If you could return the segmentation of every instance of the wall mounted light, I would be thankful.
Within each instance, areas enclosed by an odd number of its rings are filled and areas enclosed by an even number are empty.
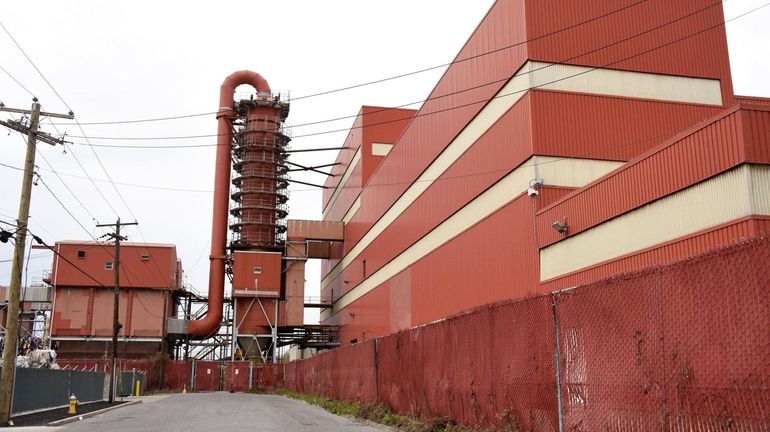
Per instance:
[[[557,221],[552,224],[553,229],[554,229],[560,233],[565,234],[567,233],[569,227],[568,226],[566,222],[567,221]]]
[[[542,187],[544,183],[543,179],[538,177],[529,181],[529,187],[527,190],[527,194],[531,197],[535,197],[539,194],[538,190]]]

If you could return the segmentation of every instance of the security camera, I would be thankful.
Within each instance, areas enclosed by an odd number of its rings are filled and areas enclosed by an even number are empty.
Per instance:
[[[537,196],[539,193],[535,188],[531,187],[529,187],[527,191],[528,196],[533,197]]]

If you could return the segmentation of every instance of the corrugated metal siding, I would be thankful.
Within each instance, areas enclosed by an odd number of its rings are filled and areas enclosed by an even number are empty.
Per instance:
[[[394,144],[401,135],[416,112],[416,110],[365,106],[362,110],[364,127],[363,132],[363,151],[362,155],[363,169],[362,185],[365,185],[369,180],[371,176],[377,169],[384,158],[381,156],[373,156],[372,143],[377,143]]]
[[[770,218],[745,218],[662,244],[606,262],[544,282],[539,285],[539,293],[545,293],[589,283],[621,274],[644,269],[653,266],[672,263],[683,259],[701,254],[706,251],[764,235],[770,234]]]
[[[510,204],[452,240],[411,266],[412,278],[412,325],[427,323],[473,307],[503,299],[522,298],[533,294],[533,290],[537,286],[538,266],[534,234],[532,229],[533,211],[531,200],[525,193]]]
[[[751,205],[753,214],[762,215],[770,215],[770,166],[758,166],[754,165],[751,169],[751,188],[750,193],[752,194],[751,201]]]
[[[539,189],[539,194],[536,200],[536,205],[538,210],[546,207],[550,205],[564,196],[576,190],[578,188],[568,187],[560,187],[546,185]]]
[[[734,112],[712,122],[707,126],[685,134],[656,149],[641,156],[621,169],[609,174],[583,189],[566,197],[538,214],[537,223],[541,248],[560,240],[564,237],[549,227],[556,220],[567,219],[572,235],[652,201],[684,188],[735,166],[744,158],[738,135],[737,117]]]
[[[538,263],[532,226],[534,209],[530,198],[524,194],[492,215],[438,248],[412,265],[406,270],[380,285],[335,315],[329,322],[337,321],[354,327],[349,332],[345,329],[343,341],[347,342],[348,336],[360,335],[365,330],[367,335],[385,335],[397,328],[403,328],[403,310],[389,311],[394,307],[400,309],[411,307],[411,325],[419,325],[483,304],[507,298],[521,298],[532,295],[537,284]],[[370,314],[366,321],[359,319],[361,313]],[[409,299],[397,297],[400,295],[412,295]]]
[[[451,65],[406,130],[372,178],[362,196],[362,207],[357,220],[371,226],[394,202],[425,168],[435,158],[486,103],[476,101],[485,101],[495,94],[524,62],[526,49],[523,45]],[[501,47],[523,42],[525,38],[523,0],[497,2],[456,58],[461,59],[492,51]],[[438,97],[459,91],[463,92],[445,97]],[[482,86],[473,90],[463,91],[477,86]],[[472,104],[462,108],[456,108],[467,104]]]
[[[750,162],[770,164],[770,101],[768,101],[768,110],[754,109],[742,109],[739,113],[740,121],[742,125],[742,137],[745,142],[747,160]]]
[[[526,95],[444,173],[408,208],[349,265],[337,278],[348,282],[335,289],[335,294],[343,295],[363,279],[363,260],[366,260],[366,273],[373,273],[440,223],[524,161],[531,150],[531,142],[529,136],[529,100]],[[358,218],[354,216],[346,232],[346,252],[361,238],[355,234],[364,234],[363,230],[357,230],[354,235],[350,235],[356,228]],[[363,212],[363,206],[358,212]]]
[[[570,235],[558,243],[552,244],[540,250],[541,280],[545,280],[659,244],[751,215],[751,197],[753,169],[747,164],[735,168],[626,213],[574,235]],[[766,177],[770,185],[770,176]]]
[[[334,192],[334,188],[338,185],[343,175],[356,152],[361,146],[363,134],[361,127],[363,120],[361,114],[363,107],[355,119],[351,129],[342,146],[347,149],[340,150],[335,161],[338,165],[333,166],[330,172],[334,176],[328,176],[324,184],[325,188],[322,192],[322,208],[326,209],[330,199]]]
[[[611,64],[610,68],[694,77],[715,78],[722,80],[723,101],[727,103],[733,99],[731,77],[724,26],[719,26],[724,20],[721,3],[710,0],[694,0],[683,2],[673,2],[666,0],[648,0],[644,2],[609,0],[566,2],[559,0],[526,0],[527,32],[529,39],[540,38],[528,44],[529,58],[536,60],[600,67]],[[634,3],[641,3],[625,10],[549,36],[543,36],[620,9]],[[621,60],[647,51],[651,52],[621,62]],[[656,30],[651,30],[674,20],[678,21]],[[607,47],[612,44],[641,34],[641,36]],[[687,37],[714,26],[715,28],[691,37]],[[686,37],[683,41],[666,45]],[[703,12],[693,13],[705,8]]]
[[[390,333],[390,286],[386,283],[362,297],[355,303],[336,315],[337,321],[340,327],[339,334],[340,341],[345,345],[349,344],[354,339],[360,342]]]
[[[533,141],[536,154],[610,160],[629,160],[656,146],[685,129],[721,113],[723,109],[719,107],[639,100],[623,98],[537,90],[531,90]]]

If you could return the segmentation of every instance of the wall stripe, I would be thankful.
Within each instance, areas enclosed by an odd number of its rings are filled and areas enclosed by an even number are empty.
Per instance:
[[[359,147],[348,165],[340,180],[335,187],[334,191],[322,213],[323,218],[325,221],[329,212],[333,207],[340,194],[345,186],[345,185],[361,158],[361,148]]]
[[[334,304],[333,313],[337,312],[389,279],[396,275],[453,238],[503,207],[528,188],[530,180],[538,175],[545,180],[546,184],[559,184],[557,182],[567,182],[562,186],[580,187],[595,179],[592,175],[601,176],[621,165],[620,162],[597,161],[584,159],[543,157],[532,157],[496,183],[407,249],[344,295]],[[574,171],[582,171],[590,174],[575,176]],[[328,317],[328,313],[322,314],[322,318]]]
[[[372,143],[372,152],[371,152],[373,156],[379,156],[383,157],[388,155],[394,144],[378,143]]]
[[[531,88],[538,87],[545,89],[671,101],[721,105],[721,93],[719,80],[715,80],[603,69],[596,69],[567,65],[528,61],[496,95],[407,189],[350,251],[321,281],[322,289],[327,286],[422,194],[438,178]],[[576,175],[593,180],[608,172],[606,168],[619,166],[616,162],[591,161],[574,172],[558,170],[552,174],[560,180],[546,181],[548,185],[578,187],[588,183],[582,178],[567,178]],[[537,162],[544,170],[546,158],[540,157]],[[330,204],[336,199],[336,189]],[[590,167],[597,172],[585,171]]]
[[[647,248],[702,231],[753,214],[770,215],[770,194],[765,193],[770,190],[770,166],[743,165],[660,199],[540,250],[541,276],[540,280],[544,281]]]
[[[347,224],[361,207],[361,199],[360,194],[356,199],[343,217],[342,220],[343,223]]]
[[[530,88],[538,87],[544,89],[634,98],[714,105],[722,105],[722,94],[719,80],[676,76],[606,69],[600,69],[562,64],[558,64],[530,61],[525,66],[530,72]]]

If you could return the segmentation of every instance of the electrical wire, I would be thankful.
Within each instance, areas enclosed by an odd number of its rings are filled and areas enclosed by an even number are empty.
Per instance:
[[[444,181],[498,173],[510,171],[511,168],[503,168],[501,169],[491,170],[473,171],[462,174],[447,176],[441,176],[433,178],[420,179],[412,181],[400,181],[377,183],[370,183],[367,188],[406,185],[414,183]],[[649,142],[661,142],[666,139],[670,138],[670,135],[659,135],[637,140],[622,145],[598,147],[595,147],[593,153],[585,156],[591,156],[597,159],[603,159],[601,156],[609,151],[625,149]],[[165,187],[126,183],[118,183],[127,186],[144,188],[154,190],[158,190],[182,192],[207,193],[213,193],[213,190],[182,189],[178,188]],[[518,166],[522,168],[527,167],[537,167],[571,159],[571,157],[559,157],[552,160],[528,163]],[[311,189],[291,189],[290,193],[303,192],[318,192],[320,189],[315,188]],[[342,186],[338,189],[360,189],[360,186]],[[61,173],[61,175],[69,176],[72,174]],[[105,181],[107,180],[95,179],[98,181]],[[9,168],[18,169],[15,166]],[[75,177],[81,176],[71,175]]]
[[[69,104],[65,101],[59,92],[55,89],[51,83],[37,66],[34,62],[5,26],[0,21],[0,26],[14,43],[24,56],[52,91],[67,109],[68,109],[71,114],[73,111]],[[108,179],[112,180],[108,171],[107,171],[98,155],[93,147],[90,147],[95,157]],[[114,188],[119,197],[130,213],[132,212],[117,188],[113,183]],[[79,123],[76,116],[75,121],[84,138],[88,141],[87,135],[82,127]]]
[[[4,68],[0,65],[0,69],[17,84],[31,96],[35,99],[35,95],[25,86],[18,80],[9,72]]]
[[[617,9],[598,15],[586,20],[522,41],[500,47],[464,58],[457,58],[450,62],[374,80],[304,95],[292,98],[291,102],[307,99],[387,82],[447,67],[465,62],[521,46],[565,32],[587,24],[630,9],[648,1],[649,0],[640,0]],[[127,120],[92,122],[81,122],[80,125],[107,125],[139,123],[170,120],[211,115],[218,112],[210,112],[135,120]],[[74,125],[74,123],[58,123],[62,125]],[[292,127],[305,126],[303,125],[296,125]]]
[[[550,85],[576,77],[617,64],[674,44],[722,26],[728,22],[733,21],[769,5],[765,4],[742,14],[683,37],[624,58],[610,62],[598,67],[592,67],[585,71],[517,91],[498,95],[468,103],[428,112],[419,112],[412,115],[371,124],[296,135],[292,135],[292,140],[343,132],[369,127],[407,121],[417,118],[441,113],[484,103],[494,99],[505,97]],[[673,20],[628,37],[544,66],[524,72],[520,76],[534,73],[552,67],[566,64],[568,62],[632,40],[688,18],[722,4],[726,0],[721,0],[705,7],[679,17]],[[220,136],[225,134],[202,134],[200,135],[149,137],[112,137],[106,136],[90,137],[95,140],[120,141],[172,140],[195,139]],[[88,145],[96,147],[113,148],[146,149],[190,148],[214,147],[223,144],[217,144],[164,145],[160,146],[141,145],[93,144],[89,141]],[[464,89],[416,102],[389,108],[384,108],[380,111],[401,108],[421,102],[426,102],[482,87],[500,83],[510,80],[510,76],[503,79],[485,83],[468,89]],[[72,138],[84,138],[73,134]],[[85,143],[75,142],[74,144],[82,145]],[[325,121],[319,121],[311,124],[318,124]]]
[[[72,108],[63,98],[28,55],[4,25],[0,21],[0,25],[9,37],[41,77],[62,103],[66,106],[70,113],[73,112]],[[112,179],[109,173],[93,147],[90,147],[97,161],[110,182],[119,198],[135,221],[138,220]],[[74,120],[82,134],[81,138],[85,138],[87,143],[90,144],[90,141],[82,126],[76,116]],[[146,247],[148,245],[140,227],[138,231]],[[157,263],[153,262],[155,268],[160,272]],[[111,209],[117,214],[109,203],[107,202]],[[61,203],[55,195],[56,200]],[[53,125],[57,132],[56,126]],[[72,214],[67,210],[71,216]]]

